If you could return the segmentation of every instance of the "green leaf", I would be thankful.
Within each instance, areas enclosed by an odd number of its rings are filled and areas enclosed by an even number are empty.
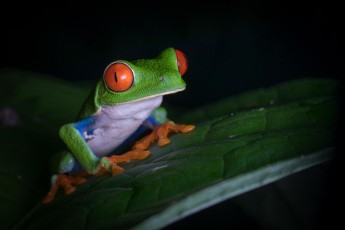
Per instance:
[[[335,96],[339,89],[339,85],[336,81],[324,78],[303,78],[299,79],[293,80],[287,83],[282,83],[275,86],[248,91],[219,101],[208,105],[202,106],[178,118],[186,122],[198,122],[225,115],[231,112],[249,109],[252,108],[257,108],[277,105],[312,97],[323,96]]]
[[[45,77],[45,82],[41,82],[40,88],[49,86],[52,92],[39,91],[27,93],[16,98],[13,93],[0,91],[0,98],[11,98],[6,105],[13,109],[25,122],[19,127],[5,127],[0,130],[1,143],[0,170],[5,173],[0,177],[0,199],[13,208],[5,214],[6,206],[0,206],[1,220],[9,228],[14,226],[17,221],[16,229],[86,229],[129,229],[159,229],[184,217],[235,196],[267,184],[294,173],[332,158],[334,145],[334,122],[337,104],[337,82],[323,79],[301,79],[281,84],[270,88],[251,91],[193,111],[179,118],[198,122],[196,128],[191,133],[171,135],[171,144],[162,148],[155,145],[151,148],[151,154],[147,159],[124,164],[125,172],[114,177],[108,176],[90,177],[87,183],[78,187],[76,192],[68,196],[59,193],[55,201],[47,206],[38,202],[49,189],[49,175],[47,167],[48,155],[53,153],[59,146],[57,137],[53,134],[57,129],[60,122],[69,119],[71,114],[76,114],[80,106],[78,99],[74,103],[65,92],[74,88],[85,96],[86,92],[78,87]],[[38,83],[34,75],[28,76],[23,73],[15,72],[16,80],[5,86],[1,84],[0,88],[22,88],[15,83],[25,76],[27,88],[33,87]],[[33,93],[37,99],[30,112],[22,109],[20,104],[30,101],[26,97],[32,98]],[[68,115],[51,114],[46,111],[61,112],[65,103],[70,101]],[[37,114],[47,122],[38,123],[31,119],[31,114]],[[26,183],[34,192],[28,194],[22,191]],[[58,104],[59,109],[48,103],[50,99]],[[17,177],[17,171],[24,178],[25,183]],[[34,203],[38,204],[30,211]],[[18,161],[22,156],[25,161]],[[15,210],[21,210],[17,215]],[[54,84],[60,85],[55,89]],[[1,76],[6,79],[7,74]]]

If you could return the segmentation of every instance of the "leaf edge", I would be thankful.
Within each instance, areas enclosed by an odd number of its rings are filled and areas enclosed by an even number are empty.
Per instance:
[[[311,167],[330,160],[335,156],[335,147],[329,147],[313,153],[278,162],[238,176],[224,180],[220,182],[200,190],[180,200],[158,214],[154,215],[142,222],[132,228],[132,230],[153,229],[151,230],[160,229],[191,215],[236,196],[274,182],[285,177]],[[208,197],[214,197],[211,199]]]

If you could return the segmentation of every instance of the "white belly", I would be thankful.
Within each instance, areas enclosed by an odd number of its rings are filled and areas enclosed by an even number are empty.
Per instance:
[[[87,142],[89,146],[93,152],[96,156],[101,157],[106,155],[112,151],[126,140],[131,134],[135,132],[138,127],[146,120],[153,110],[160,106],[162,100],[162,96],[152,98],[127,104],[116,106],[111,106],[103,107],[100,112],[97,116],[96,122],[90,127],[94,131],[92,135],[86,137]]]

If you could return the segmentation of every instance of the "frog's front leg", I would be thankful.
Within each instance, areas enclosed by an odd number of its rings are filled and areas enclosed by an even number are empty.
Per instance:
[[[110,173],[114,176],[123,172],[124,170],[123,168],[118,165],[118,163],[127,162],[129,162],[134,159],[138,160],[142,160],[149,156],[150,152],[151,151],[145,150],[133,150],[125,153],[121,155],[114,155],[107,157],[103,157],[101,160],[101,166],[102,166],[96,175],[102,175],[107,173],[108,172],[112,172]]]
[[[154,128],[152,132],[148,135],[142,138],[141,140],[137,141],[135,145],[133,146],[133,150],[143,150],[149,148],[150,144],[154,142],[154,141],[158,139],[158,146],[162,147],[170,143],[170,139],[168,138],[168,134],[172,132],[179,133],[186,133],[191,131],[196,127],[193,125],[175,124],[174,122],[170,121],[166,121],[166,122]]]
[[[146,125],[150,126],[153,130],[150,134],[144,137],[135,143],[132,149],[135,150],[143,150],[148,149],[151,143],[158,139],[158,146],[162,147],[170,143],[170,139],[168,138],[168,134],[172,132],[179,133],[186,133],[191,131],[196,127],[193,125],[176,124],[172,121],[168,120],[166,115],[166,111],[162,106],[156,109],[146,121]]]

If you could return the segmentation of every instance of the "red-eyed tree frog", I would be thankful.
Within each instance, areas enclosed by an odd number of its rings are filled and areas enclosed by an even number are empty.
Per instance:
[[[171,131],[185,133],[193,130],[195,126],[191,125],[176,124],[167,119],[166,110],[160,106],[164,95],[175,93],[184,90],[186,85],[182,77],[187,69],[187,59],[182,51],[172,48],[163,50],[156,59],[142,59],[134,61],[118,60],[113,62],[106,67],[102,78],[97,82],[96,86],[86,100],[75,122],[64,125],[60,128],[59,135],[69,150],[60,152],[55,157],[55,173],[52,177],[52,185],[51,189],[44,199],[43,203],[51,202],[54,198],[59,187],[63,187],[66,194],[70,194],[76,189],[75,185],[85,183],[85,175],[102,175],[108,172],[115,176],[125,170],[117,164],[135,159],[139,160],[148,157],[150,153],[148,149],[151,143],[158,139],[158,146],[163,146],[169,143],[168,135]],[[121,154],[119,149],[134,140],[139,138],[148,129],[154,130],[148,135],[143,137],[135,143],[131,150]]]

